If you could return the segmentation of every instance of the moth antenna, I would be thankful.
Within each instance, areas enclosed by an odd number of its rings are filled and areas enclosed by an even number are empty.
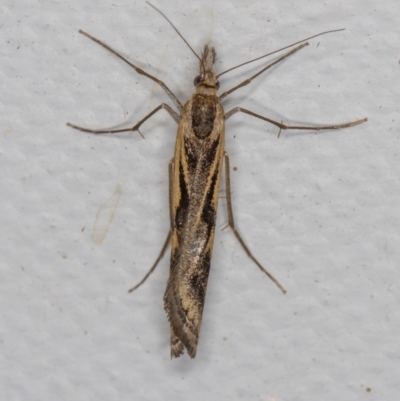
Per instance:
[[[193,49],[187,41],[179,31],[169,19],[163,12],[153,5],[148,1],[146,1],[146,3],[158,12],[166,19],[176,32],[181,38],[193,53],[199,60],[201,64],[203,69],[203,74],[205,71],[205,67],[202,60],[201,59]]]
[[[307,38],[291,44],[282,48],[272,52],[259,57],[243,63],[233,67],[217,75],[216,78],[218,78],[224,74],[242,66],[256,61],[276,53],[296,45],[306,41],[322,35],[335,32],[344,31],[345,29],[343,28],[341,29],[331,30],[320,33]]]

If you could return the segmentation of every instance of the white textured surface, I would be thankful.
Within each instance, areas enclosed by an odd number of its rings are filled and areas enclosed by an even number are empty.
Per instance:
[[[368,116],[369,123],[347,130],[315,134],[308,132],[277,135],[277,128],[246,116],[234,116],[227,124],[227,148],[237,172],[232,173],[233,198],[237,225],[257,257],[289,290],[285,297],[252,265],[228,230],[219,231],[226,223],[225,201],[221,199],[217,235],[197,359],[169,360],[169,330],[161,301],[168,273],[168,256],[142,289],[128,296],[126,290],[138,281],[153,262],[168,230],[167,163],[173,153],[175,123],[162,111],[142,128],[146,141],[136,134],[98,137],[65,127],[67,121],[92,127],[131,125],[167,98],[162,90],[76,31],[81,28],[101,39],[162,80],[184,101],[193,93],[192,81],[197,72],[197,62],[168,24],[142,1],[51,1],[3,0],[0,12],[1,176],[0,386],[2,400],[220,400],[233,399],[278,401],[397,400],[400,389],[399,310],[400,208],[399,26],[400,8],[397,1],[218,1],[158,3],[198,52],[209,38],[218,50],[218,71],[324,30],[345,27],[345,32],[324,36],[246,88],[227,98],[226,109],[239,105],[275,119],[291,123],[338,123]],[[120,196],[115,215],[103,243],[96,245],[91,238],[97,211],[111,198]],[[258,68],[254,65],[221,78],[221,90],[229,88]]]

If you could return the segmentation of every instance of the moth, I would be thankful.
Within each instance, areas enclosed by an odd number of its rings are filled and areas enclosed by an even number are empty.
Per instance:
[[[130,292],[139,287],[152,273],[163,256],[170,242],[171,245],[170,272],[164,298],[164,305],[170,325],[171,349],[171,358],[180,357],[186,350],[191,359],[195,357],[197,349],[209,274],[214,238],[220,184],[223,164],[225,168],[225,187],[228,217],[228,224],[245,252],[262,271],[285,293],[285,289],[258,261],[250,251],[235,226],[232,208],[229,157],[224,148],[226,120],[238,113],[243,113],[270,123],[282,130],[290,129],[303,130],[329,130],[350,127],[366,122],[367,118],[354,121],[349,123],[323,126],[291,126],[273,120],[241,107],[236,107],[226,113],[220,102],[233,92],[249,84],[257,77],[275,65],[308,45],[307,40],[332,31],[324,32],[232,68],[217,75],[214,69],[217,54],[213,46],[205,45],[200,58],[167,17],[160,10],[148,3],[167,20],[199,60],[199,74],[194,80],[195,91],[191,98],[183,105],[168,87],[162,81],[146,72],[129,61],[107,45],[82,30],[79,32],[108,50],[129,65],[139,74],[151,79],[162,87],[178,110],[179,114],[166,103],[162,103],[132,127],[113,130],[99,130],[87,129],[70,123],[66,125],[81,131],[97,134],[112,134],[124,132],[140,132],[141,125],[160,110],[166,110],[178,125],[174,157],[169,164],[169,184],[170,230],[162,249],[156,261],[144,278]],[[266,66],[249,78],[220,95],[218,93],[220,76],[233,69],[296,45],[299,45]]]

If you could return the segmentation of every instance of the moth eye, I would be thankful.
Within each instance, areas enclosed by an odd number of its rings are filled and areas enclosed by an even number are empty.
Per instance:
[[[194,80],[194,86],[196,86],[201,82],[202,78],[201,74],[200,76],[199,74]]]
[[[216,80],[216,85],[217,91],[219,89],[220,85],[218,80]]]

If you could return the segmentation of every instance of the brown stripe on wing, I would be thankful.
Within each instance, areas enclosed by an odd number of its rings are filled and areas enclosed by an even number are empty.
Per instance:
[[[164,298],[165,309],[171,326],[171,356],[176,357],[180,356],[180,341],[186,349],[190,357],[194,358],[196,354],[201,323],[210,265],[210,261],[211,257],[208,251],[204,257],[198,259],[201,261],[199,265],[192,264],[178,281],[178,286],[175,280],[169,280]]]
[[[207,237],[213,240],[213,236],[211,236],[211,231],[215,231],[216,213],[216,209],[214,201],[214,193],[218,178],[219,171],[216,169],[212,177],[209,188],[206,194],[203,205],[203,209],[201,213],[201,217],[203,221],[207,228]]]

